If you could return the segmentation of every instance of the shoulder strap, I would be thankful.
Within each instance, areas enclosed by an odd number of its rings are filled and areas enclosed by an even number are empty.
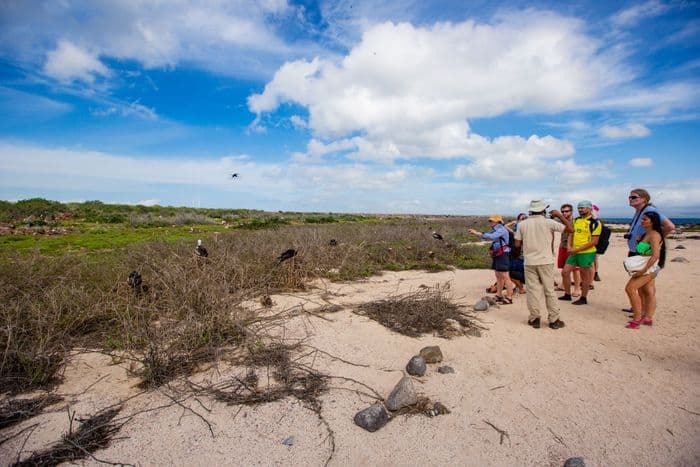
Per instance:
[[[647,204],[638,212],[634,216],[627,234],[631,234],[631,233],[634,228],[636,224],[640,219],[647,207],[651,206],[650,202],[649,204]]]

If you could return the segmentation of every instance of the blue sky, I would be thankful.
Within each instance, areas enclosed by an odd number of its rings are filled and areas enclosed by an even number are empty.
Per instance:
[[[542,198],[554,205],[591,198],[605,216],[631,215],[625,198],[632,187],[646,187],[665,214],[700,217],[700,9],[699,1],[576,2],[410,1],[146,1],[7,0],[0,2],[0,199],[13,200],[41,197],[63,201],[101,200],[107,202],[295,211],[454,214],[518,213],[533,199]]]

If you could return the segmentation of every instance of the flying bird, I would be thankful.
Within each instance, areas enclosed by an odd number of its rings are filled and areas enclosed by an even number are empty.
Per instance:
[[[284,261],[292,258],[297,255],[297,251],[293,249],[288,249],[282,253],[277,259],[279,260],[278,264],[280,264]]]
[[[233,173],[231,176],[231,178],[238,178],[239,176],[239,174],[237,173]]]
[[[206,248],[202,246],[202,242],[200,238],[197,241],[197,246],[195,249],[195,254],[200,257],[208,257],[208,252]]]
[[[443,240],[443,236],[439,233],[433,230],[432,237],[438,240]]]

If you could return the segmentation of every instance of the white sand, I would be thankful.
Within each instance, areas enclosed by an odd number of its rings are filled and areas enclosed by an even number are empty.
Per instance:
[[[614,234],[609,251],[600,259],[602,282],[596,282],[587,306],[578,307],[562,302],[562,317],[567,327],[556,331],[546,328],[546,316],[541,330],[528,327],[525,297],[517,297],[515,303],[480,315],[488,329],[481,338],[461,337],[448,340],[430,336],[414,339],[391,332],[375,322],[351,313],[350,306],[427,285],[450,283],[453,300],[472,305],[492,282],[493,272],[480,270],[433,273],[420,272],[390,273],[364,281],[324,285],[323,291],[274,297],[278,309],[301,303],[310,311],[327,301],[345,306],[341,312],[324,315],[329,321],[310,316],[295,319],[287,328],[288,336],[310,333],[309,344],[344,359],[367,367],[354,366],[318,355],[313,365],[321,371],[362,381],[386,397],[397,382],[407,361],[425,345],[439,345],[454,374],[437,374],[437,365],[430,365],[426,375],[416,380],[418,390],[433,400],[442,401],[453,413],[431,419],[423,416],[398,417],[373,434],[354,425],[353,414],[372,403],[372,398],[342,388],[363,389],[335,379],[331,390],[323,396],[322,414],[334,433],[335,449],[330,465],[562,465],[567,457],[582,456],[588,466],[631,465],[700,465],[700,317],[695,299],[700,278],[700,242],[669,240],[669,259],[683,255],[690,263],[668,262],[657,282],[659,308],[652,328],[625,330],[627,300],[623,290],[627,279],[621,265],[626,249],[621,234]],[[182,401],[212,424],[213,436],[203,420],[156,390],[125,402],[121,416],[164,405],[169,407],[138,414],[124,426],[113,445],[94,454],[97,459],[145,465],[323,465],[330,451],[327,429],[317,416],[293,398],[255,407],[231,407],[204,397]],[[140,391],[121,365],[110,365],[110,358],[96,353],[76,355],[58,392],[68,396],[70,410],[83,417]],[[57,439],[69,427],[65,403],[53,413],[44,414],[0,433],[3,438],[40,421],[40,426],[0,446],[0,464],[11,464],[25,439],[23,457]],[[194,380],[225,380],[234,371],[220,364],[219,371],[205,371]],[[509,433],[501,445],[500,435],[485,420]],[[295,436],[292,447],[281,444],[288,436]],[[686,250],[672,250],[680,242]]]

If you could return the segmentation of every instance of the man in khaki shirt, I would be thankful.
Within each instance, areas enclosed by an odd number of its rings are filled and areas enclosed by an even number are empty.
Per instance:
[[[557,298],[554,289],[555,260],[553,249],[554,233],[563,231],[572,232],[571,223],[557,210],[551,210],[551,216],[560,219],[561,223],[545,218],[546,210],[549,206],[542,200],[532,200],[529,208],[530,216],[525,220],[519,223],[518,229],[515,234],[515,244],[519,249],[522,245],[522,251],[524,258],[525,280],[527,287],[527,304],[529,312],[528,324],[536,328],[540,328],[540,318],[543,305],[547,307],[549,326],[552,330],[564,327],[564,322],[559,319],[559,311]]]

